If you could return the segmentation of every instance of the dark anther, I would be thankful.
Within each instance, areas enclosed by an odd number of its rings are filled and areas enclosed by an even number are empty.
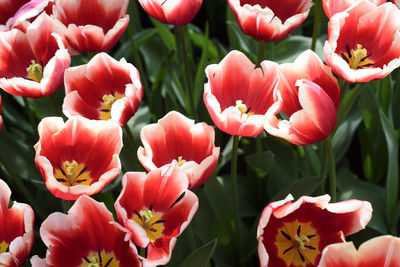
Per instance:
[[[348,58],[347,57],[344,53],[341,53],[341,57],[349,64],[350,63]]]
[[[349,56],[350,57],[351,57],[351,53],[348,45],[346,45],[346,49],[347,53]]]
[[[310,239],[316,236],[315,234],[311,235],[308,235],[307,238]]]
[[[162,219],[158,220],[152,224],[152,225],[160,223],[163,223],[167,221],[165,220]]]
[[[149,209],[151,212],[153,208],[151,204]]]
[[[316,250],[316,248],[312,246],[308,245],[305,245],[305,247],[312,250]]]
[[[87,263],[91,263],[89,259],[87,257],[83,257],[83,258]]]
[[[284,255],[294,247],[295,246],[292,246],[290,247],[283,252],[283,256]]]
[[[149,230],[153,232],[157,232],[158,231],[154,228],[149,228]]]
[[[301,252],[298,250],[298,252],[303,263],[304,261],[305,263],[305,259]]]
[[[66,182],[66,180],[62,178],[57,178],[56,180],[59,182]]]
[[[109,109],[100,109],[100,112],[109,112],[111,110]]]
[[[64,171],[62,167],[61,169],[61,167],[58,163],[57,165],[58,167],[64,176],[67,177],[66,173]]]
[[[112,256],[107,262],[105,265],[105,267],[108,267],[110,264],[113,258]]]
[[[283,236],[288,240],[292,240],[290,236],[282,230],[280,231]]]
[[[88,168],[86,167],[82,169],[76,177],[77,178],[85,172]]]
[[[111,91],[111,95],[114,96],[114,91]]]
[[[99,263],[101,264],[102,263],[102,259],[100,249],[98,249],[98,253]]]
[[[142,216],[135,210],[134,209],[135,214],[142,220],[143,220]]]
[[[297,229],[297,236],[300,236],[301,229],[301,225],[299,225]]]
[[[87,181],[87,179],[79,179],[81,180],[76,180],[75,183],[81,183]]]

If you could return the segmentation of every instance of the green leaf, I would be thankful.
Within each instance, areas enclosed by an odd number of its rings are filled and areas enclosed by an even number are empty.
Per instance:
[[[296,199],[304,195],[311,195],[321,184],[325,179],[327,177],[318,176],[314,176],[316,177],[308,177],[297,180],[289,185],[273,196],[271,201],[275,201],[283,199],[290,193]]]
[[[398,190],[399,184],[399,164],[398,166],[399,158],[399,148],[397,132],[395,130],[391,122],[381,109],[379,113],[381,120],[383,129],[386,139],[388,151],[388,168],[386,184],[386,194],[387,216],[390,227],[394,227],[397,223],[396,218],[396,210],[399,194]]]
[[[213,254],[217,244],[217,239],[214,239],[196,250],[183,261],[180,265],[180,267],[207,267],[208,262],[209,262],[211,257]]]
[[[164,44],[170,52],[172,51],[176,51],[176,43],[175,39],[174,34],[172,34],[170,30],[166,27],[166,25],[156,20],[151,18],[151,21],[158,31],[159,34]]]
[[[252,154],[245,157],[245,159],[248,165],[261,177],[267,175],[270,171],[273,166],[275,159],[274,154],[270,151],[265,151],[253,154]]]

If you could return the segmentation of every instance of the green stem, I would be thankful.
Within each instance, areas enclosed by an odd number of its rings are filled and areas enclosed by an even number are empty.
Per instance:
[[[127,135],[129,141],[131,145],[133,151],[136,151],[137,147],[136,143],[134,139],[133,134],[128,125],[124,125],[126,126],[122,129],[124,129]]]
[[[54,109],[59,117],[64,117],[63,114],[63,113],[61,109],[57,103],[55,99],[52,95],[49,95],[48,98]]]
[[[265,43],[262,39],[261,41],[260,39],[259,44],[258,56],[257,61],[257,66],[261,66],[260,65],[262,61],[264,56],[264,51]]]
[[[319,34],[319,30],[320,26],[322,9],[321,0],[317,0],[316,2],[315,13],[314,24],[312,40],[311,46],[311,50],[314,51],[315,51],[316,47],[316,41]]]
[[[32,112],[28,99],[26,97],[22,97],[23,99],[25,110],[25,111],[27,114],[27,115],[32,127],[34,137],[35,136],[37,136],[37,124],[35,120],[34,115]]]
[[[177,26],[178,34],[178,40],[180,47],[179,51],[181,51],[181,55],[183,62],[183,77],[185,89],[187,92],[187,96],[189,99],[190,106],[190,110],[193,116],[197,117],[197,115],[194,109],[193,90],[193,84],[187,54],[186,42],[185,38],[186,34],[186,26]]]
[[[237,237],[239,251],[238,256],[240,258],[242,243],[242,237],[240,221],[239,206],[238,198],[237,177],[237,156],[239,141],[239,136],[235,135],[234,137],[233,135],[232,151],[231,168],[231,187],[233,199],[234,209],[235,222]]]
[[[339,107],[338,114],[337,125],[340,125],[344,120],[351,109],[360,93],[361,89],[364,85],[360,83],[358,84],[357,84],[355,88],[348,92],[345,92],[344,96],[343,94],[342,96],[342,100]],[[342,90],[345,91],[347,90]]]
[[[24,196],[29,203],[33,208],[35,212],[35,214],[37,214],[41,220],[45,220],[46,216],[40,208],[40,206],[35,200],[25,185],[11,168],[6,160],[0,155],[0,162],[3,166],[7,172],[10,179],[8,179],[8,183],[13,185],[12,187],[16,190],[23,196]]]
[[[348,88],[349,88],[350,82],[346,81],[345,80],[342,86],[341,85],[341,90],[340,94],[343,98],[347,92]]]
[[[329,162],[329,189],[331,198],[331,202],[336,202],[336,171],[334,153],[333,151],[331,137],[329,136],[324,140],[327,151],[327,154]]]

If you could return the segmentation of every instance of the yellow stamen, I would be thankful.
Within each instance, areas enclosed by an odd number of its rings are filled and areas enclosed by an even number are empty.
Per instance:
[[[34,81],[39,82],[42,80],[43,76],[42,66],[39,64],[38,64],[33,60],[32,59],[31,64],[26,69],[28,73],[27,76],[27,78]]]
[[[101,106],[99,110],[100,114],[100,119],[105,120],[109,120],[111,117],[111,108],[112,106],[117,100],[122,98],[125,97],[124,95],[117,93],[112,92],[114,93],[108,95],[104,95],[102,98]]]
[[[70,162],[68,161],[63,162],[61,165],[56,165],[60,168],[55,168],[55,171],[54,176],[57,181],[66,186],[71,187],[69,186],[80,185],[90,185],[92,181],[92,179],[84,164],[79,164],[74,160]]]
[[[177,164],[180,168],[185,162],[186,164],[186,160],[184,160],[182,156],[180,156],[178,158],[178,162]]]
[[[0,243],[0,254],[6,252],[8,248],[9,244],[4,241]],[[0,264],[1,266],[1,262]]]
[[[112,252],[108,252],[99,249],[98,251],[91,251],[87,256],[82,258],[82,262],[80,266],[78,267],[105,267],[103,266],[111,267],[115,267],[119,266],[119,262],[114,253]]]
[[[240,111],[242,115],[246,113],[247,112],[247,108],[245,104],[244,104],[242,100],[238,100],[236,101],[236,105],[235,107]]]
[[[372,67],[374,63],[372,60],[368,59],[369,56],[366,49],[362,47],[362,45],[361,44],[357,44],[356,49],[352,49],[350,50],[346,45],[346,52],[342,52],[341,55],[343,59],[347,62],[351,69],[357,69],[372,68]]]
[[[162,233],[164,229],[164,224],[165,220],[162,220],[163,213],[158,212],[154,212],[151,210],[144,208],[146,209],[143,209],[139,212],[135,211],[135,213],[132,217],[132,220],[139,224],[146,232],[146,233],[148,237],[151,241],[152,242],[156,241],[158,238],[162,237]]]

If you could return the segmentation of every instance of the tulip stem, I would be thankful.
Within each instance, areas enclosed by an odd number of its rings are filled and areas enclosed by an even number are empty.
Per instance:
[[[239,141],[239,136],[235,135],[233,137],[232,149],[231,170],[231,187],[234,205],[234,212],[235,222],[237,237],[239,251],[238,256],[240,258],[242,243],[242,236],[240,222],[239,205],[238,198],[237,177],[237,157]]]
[[[316,47],[316,43],[319,33],[321,18],[322,9],[321,0],[317,0],[316,2],[315,13],[314,23],[312,41],[311,46],[311,50],[314,51],[315,51]]]
[[[33,132],[33,136],[37,137],[37,125],[34,118],[34,114],[33,114],[31,109],[30,106],[28,99],[26,97],[22,97],[23,99],[25,110],[25,111],[27,114],[29,120],[31,124]]]
[[[128,139],[131,144],[132,150],[135,151],[137,147],[132,132],[129,127],[127,123],[123,129],[125,130],[125,131],[127,135]]]
[[[341,95],[342,98],[338,112],[337,126],[338,125],[340,125],[346,117],[348,113],[351,109],[356,100],[360,93],[363,84],[359,83],[356,87],[348,92],[346,91],[348,90],[342,90],[345,94]],[[343,85],[346,86],[346,84]]]
[[[63,113],[61,109],[57,103],[55,99],[52,95],[49,95],[48,98],[53,107],[57,114],[57,116],[62,117],[63,117]]]
[[[336,174],[335,161],[331,138],[329,135],[325,140],[325,146],[326,146],[329,163],[329,185],[331,200],[332,202],[336,202]]]
[[[178,34],[178,38],[179,46],[178,51],[181,51],[181,55],[183,62],[183,78],[185,89],[187,92],[187,97],[189,98],[189,102],[190,108],[188,109],[196,119],[197,115],[194,109],[194,104],[193,95],[192,91],[193,87],[192,79],[190,71],[189,63],[187,55],[186,42],[185,38],[186,34],[186,26],[177,26]]]
[[[259,67],[262,61],[264,56],[264,52],[265,42],[262,40],[260,40],[259,43],[258,57],[257,60],[257,67]]]

